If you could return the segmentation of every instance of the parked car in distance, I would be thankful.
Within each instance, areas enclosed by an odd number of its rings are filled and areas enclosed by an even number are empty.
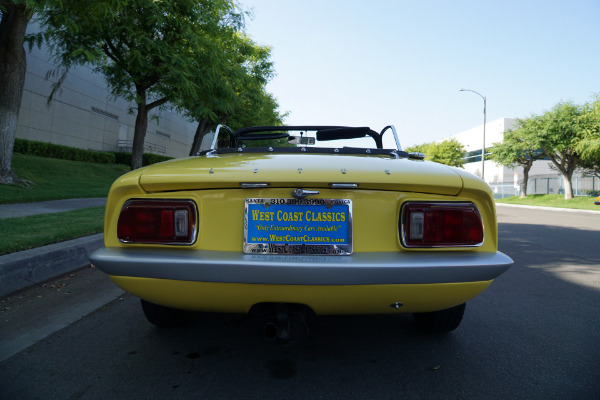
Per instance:
[[[192,157],[164,162],[135,170],[119,178],[111,188],[106,207],[104,247],[91,254],[92,263],[107,274],[118,286],[142,299],[143,311],[150,322],[160,326],[180,323],[194,311],[256,314],[262,335],[278,343],[299,340],[308,335],[307,321],[313,315],[411,313],[420,329],[447,333],[460,325],[466,302],[484,291],[493,280],[509,268],[513,260],[499,251],[495,207],[491,191],[485,182],[466,171],[423,160],[423,154],[402,152],[394,126],[387,126],[380,133],[365,127],[327,126],[277,126],[244,128],[234,132],[222,125],[218,127],[210,149]],[[384,134],[396,145],[384,149]]]

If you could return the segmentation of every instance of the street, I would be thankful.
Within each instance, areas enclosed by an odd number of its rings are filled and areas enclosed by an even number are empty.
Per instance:
[[[516,263],[482,294],[468,303],[460,328],[446,335],[425,334],[415,329],[410,315],[320,317],[308,341],[300,346],[283,347],[261,342],[251,321],[239,315],[201,314],[190,328],[158,329],[146,321],[137,298],[126,294],[19,352],[0,363],[0,399],[107,399],[111,398],[150,399],[212,398],[227,399],[543,399],[600,399],[600,215],[583,213],[498,206],[499,232],[499,249],[513,258]],[[10,309],[12,318],[18,310],[18,304]]]

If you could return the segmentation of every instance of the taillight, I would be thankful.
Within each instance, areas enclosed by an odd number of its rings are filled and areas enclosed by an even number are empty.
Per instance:
[[[482,219],[476,206],[472,203],[432,203],[410,202],[403,205],[401,215],[400,232],[404,247],[445,247],[478,246],[483,243],[484,235]]]
[[[124,204],[119,217],[117,228],[117,236],[120,241],[130,243],[182,244],[191,244],[195,241],[196,229],[196,206],[191,200],[129,200]]]

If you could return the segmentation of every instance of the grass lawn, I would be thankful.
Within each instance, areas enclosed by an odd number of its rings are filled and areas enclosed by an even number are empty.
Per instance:
[[[21,178],[34,182],[33,188],[25,188],[12,185],[0,185],[0,204],[31,202],[60,199],[94,197],[106,197],[113,181],[121,175],[129,171],[129,167],[125,165],[105,164],[99,164],[14,154],[12,162],[13,171]]]
[[[96,207],[65,212],[30,216],[18,218],[9,218],[0,220],[0,255],[6,254],[29,249],[102,232],[103,228],[104,212],[105,207]]]
[[[24,188],[13,185],[0,185],[0,204],[7,204],[73,198],[98,197],[106,197],[114,180],[129,170],[128,166],[122,165],[90,163],[13,154],[13,169],[20,178],[34,182],[33,188]],[[103,230],[104,206],[72,211],[15,218],[0,219],[0,255],[16,252],[102,232]]]
[[[563,195],[552,195],[529,195],[525,198],[521,198],[517,196],[496,200],[497,203],[513,204],[534,206],[551,207],[561,208],[578,209],[591,210],[600,211],[600,206],[594,204],[594,202],[598,200],[597,197],[585,196],[587,197],[576,197],[569,200],[565,200]]]

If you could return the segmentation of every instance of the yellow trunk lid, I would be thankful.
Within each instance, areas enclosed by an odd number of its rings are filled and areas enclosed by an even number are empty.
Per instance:
[[[426,161],[367,155],[285,154],[262,153],[256,154],[240,154],[234,153],[208,157],[204,156],[175,160],[153,165],[143,170],[139,182],[140,186],[147,192],[227,188],[240,188],[242,183],[265,183],[270,187],[329,187],[333,183],[358,184],[358,189],[382,190],[456,195],[463,189],[463,181],[459,172],[453,168]]]

